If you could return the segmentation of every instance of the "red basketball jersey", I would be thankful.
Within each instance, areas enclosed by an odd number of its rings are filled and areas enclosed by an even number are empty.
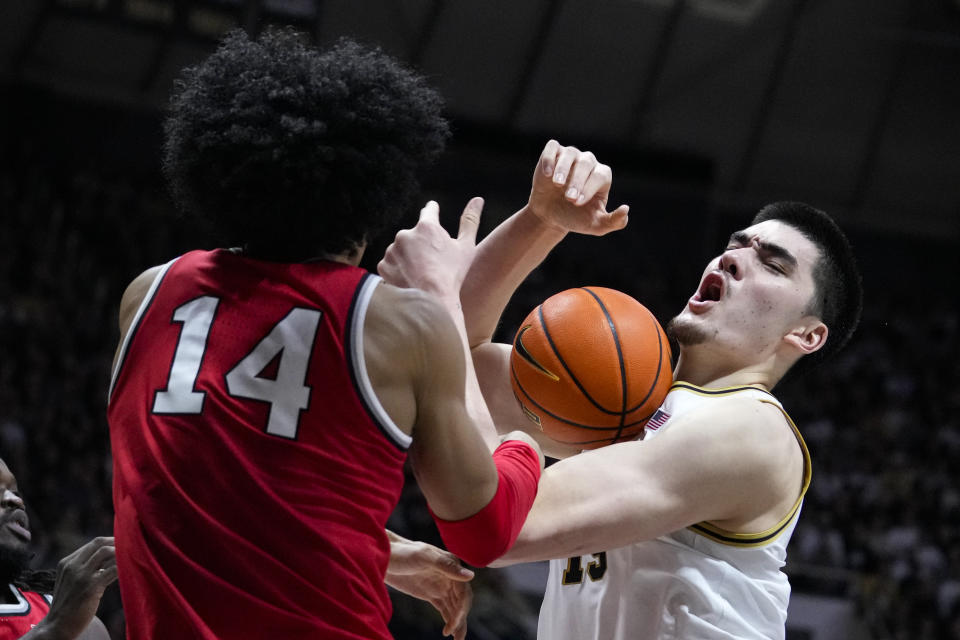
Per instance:
[[[13,640],[22,637],[40,622],[46,615],[49,610],[50,604],[44,595],[29,591],[23,591],[11,584],[6,587],[12,594],[16,602],[9,604],[0,604],[0,640]]]
[[[190,252],[166,265],[155,280],[129,329],[112,377],[108,409],[114,465],[115,537],[121,589],[130,639],[389,638],[390,603],[383,579],[390,554],[384,526],[400,495],[408,437],[393,424],[374,395],[364,366],[362,329],[367,306],[379,279],[359,268],[332,262],[285,264],[252,260],[226,250]]]

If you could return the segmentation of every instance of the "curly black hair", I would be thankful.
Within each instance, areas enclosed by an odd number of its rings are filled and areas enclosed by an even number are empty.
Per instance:
[[[384,53],[344,39],[325,52],[307,45],[301,35],[290,29],[270,29],[255,41],[239,30],[230,32],[216,51],[197,66],[187,68],[177,82],[166,121],[163,166],[176,203],[183,211],[208,223],[219,241],[242,247],[259,258],[290,262],[350,251],[397,221],[419,192],[418,174],[442,152],[450,129],[442,114],[442,98],[418,75]]]

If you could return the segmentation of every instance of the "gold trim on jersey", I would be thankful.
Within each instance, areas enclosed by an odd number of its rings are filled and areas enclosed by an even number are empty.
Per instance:
[[[740,547],[752,547],[763,546],[772,542],[779,536],[795,516],[801,505],[812,478],[812,465],[809,451],[798,428],[792,419],[776,400],[759,399],[758,401],[774,406],[783,414],[794,433],[803,454],[803,484],[799,495],[794,504],[788,512],[778,523],[764,531],[753,533],[739,533],[726,530],[706,522],[691,525],[688,529],[695,533],[722,544]],[[704,393],[704,395],[726,395],[739,391],[755,389],[774,396],[759,386],[747,386],[717,390],[721,393]],[[684,383],[676,383],[670,388],[684,388],[694,392],[709,391]]]
[[[683,389],[704,396],[713,397],[730,395],[734,393],[750,390],[760,391],[768,395],[773,396],[769,391],[760,385],[746,385],[713,389],[698,386],[687,382],[677,381],[672,384],[669,390]]]

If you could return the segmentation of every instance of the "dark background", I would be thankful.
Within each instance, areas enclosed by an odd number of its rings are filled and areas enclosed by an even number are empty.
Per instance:
[[[862,330],[835,364],[777,392],[807,437],[814,457],[814,478],[788,564],[796,592],[836,597],[851,604],[874,638],[960,638],[960,494],[954,472],[960,455],[957,276],[960,265],[960,124],[960,4],[949,0],[612,0],[600,1],[284,0],[6,0],[0,13],[0,454],[15,472],[30,503],[38,549],[37,565],[50,566],[90,537],[111,531],[110,456],[103,407],[116,335],[116,308],[123,288],[140,270],[210,241],[177,218],[158,172],[159,122],[177,70],[205,56],[225,29],[239,26],[255,33],[269,24],[294,24],[322,45],[345,35],[380,46],[424,72],[445,96],[455,133],[448,151],[424,182],[424,199],[437,198],[449,229],[470,195],[487,198],[481,234],[524,203],[536,158],[549,136],[593,151],[615,170],[611,204],[631,204],[629,228],[604,239],[570,237],[524,285],[504,319],[500,337],[508,339],[528,310],[553,292],[588,284],[616,287],[636,296],[665,323],[693,291],[704,264],[766,201],[800,199],[831,212],[850,234],[864,274],[866,305]],[[539,600],[512,589],[499,572],[485,570],[478,579],[473,637],[522,638]],[[437,619],[398,597],[394,628],[398,637],[438,637]],[[392,522],[403,534],[437,540],[414,488]],[[118,638],[122,624],[116,591],[111,589],[100,612]],[[372,245],[364,266],[373,267],[389,237]]]

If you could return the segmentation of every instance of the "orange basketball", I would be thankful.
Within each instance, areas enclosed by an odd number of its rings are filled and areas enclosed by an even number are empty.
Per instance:
[[[529,314],[516,334],[511,355],[511,379],[514,392],[526,416],[548,436],[559,442],[589,449],[632,439],[642,431],[646,422],[660,406],[672,383],[671,350],[663,330],[649,310],[630,296],[612,289],[597,287],[583,287],[564,291],[550,297]]]

